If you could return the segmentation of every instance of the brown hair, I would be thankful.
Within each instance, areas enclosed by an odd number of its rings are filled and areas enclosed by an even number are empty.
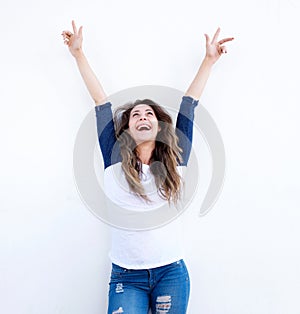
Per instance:
[[[171,199],[175,203],[179,200],[181,187],[181,178],[177,171],[177,164],[182,161],[181,154],[181,149],[178,145],[178,137],[176,136],[171,117],[160,105],[149,99],[144,99],[128,103],[118,108],[114,114],[114,119],[116,130],[116,136],[119,141],[122,159],[122,167],[127,181],[131,190],[144,199],[150,201],[145,192],[140,180],[140,175],[142,171],[142,164],[137,154],[137,146],[134,140],[128,132],[130,114],[132,109],[139,104],[145,104],[150,106],[153,110],[157,118],[160,129],[156,137],[155,146],[150,159],[150,171],[154,176],[156,186],[161,197],[170,203]]]

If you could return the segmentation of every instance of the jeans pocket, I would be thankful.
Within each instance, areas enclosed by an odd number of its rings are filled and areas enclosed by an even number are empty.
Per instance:
[[[178,274],[182,274],[186,275],[187,279],[189,276],[189,274],[185,263],[184,260],[180,259],[182,260],[180,260],[176,262],[175,263],[175,269],[179,270],[178,271]]]
[[[130,272],[130,270],[122,267],[115,264],[112,264],[112,266],[111,273],[113,277],[121,277],[126,274]]]

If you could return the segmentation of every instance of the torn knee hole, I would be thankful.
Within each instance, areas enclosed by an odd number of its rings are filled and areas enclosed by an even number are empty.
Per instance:
[[[171,296],[165,295],[167,296],[158,296],[156,300],[156,310],[158,314],[167,313],[168,313],[170,308],[171,308]]]

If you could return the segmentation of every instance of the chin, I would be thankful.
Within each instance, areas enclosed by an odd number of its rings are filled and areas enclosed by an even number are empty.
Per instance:
[[[144,142],[155,141],[155,138],[149,136],[145,136],[143,137],[139,137],[135,139],[135,142],[138,144],[142,144]]]

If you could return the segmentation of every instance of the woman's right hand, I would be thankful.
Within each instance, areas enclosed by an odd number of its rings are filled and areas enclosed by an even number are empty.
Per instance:
[[[73,33],[67,30],[68,31],[63,31],[61,35],[62,35],[64,40],[64,44],[68,45],[69,49],[71,53],[75,58],[80,54],[82,53],[82,43],[83,39],[82,34],[82,26],[80,27],[78,31],[76,26],[74,20],[72,20]]]

